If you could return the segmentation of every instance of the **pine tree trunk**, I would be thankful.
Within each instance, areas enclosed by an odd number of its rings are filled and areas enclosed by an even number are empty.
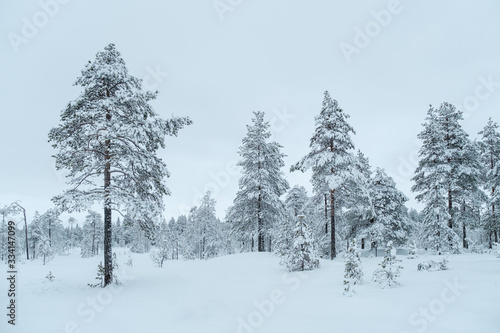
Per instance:
[[[265,245],[264,232],[264,228],[263,221],[261,215],[261,206],[262,198],[260,193],[259,193],[258,202],[258,211],[257,209],[258,215],[258,252],[265,252]],[[259,192],[260,192],[260,186],[259,188]]]
[[[330,231],[331,233],[331,245],[330,249],[331,259],[332,260],[336,257],[335,234],[335,201],[334,194],[335,190],[331,190],[330,193],[330,206],[331,210],[330,215],[331,221],[330,219],[331,225]]]
[[[453,224],[452,205],[452,195],[451,190],[448,190],[448,211],[449,215],[448,226],[450,229],[453,229]],[[450,244],[450,248],[454,247],[453,246],[453,245],[451,237],[450,235],[448,240]]]
[[[23,211],[25,226],[25,234],[26,246],[26,250],[27,260],[29,260],[29,251],[28,234],[28,229],[26,216],[26,212],[24,208],[23,209],[22,207]]]
[[[468,248],[468,245],[466,239],[466,228],[465,217],[466,209],[465,202],[464,200],[462,213],[464,218],[463,223],[463,248]]]
[[[324,206],[325,224],[325,234],[328,234],[328,215],[327,210],[328,212],[327,205],[327,195],[325,192],[324,197]]]
[[[468,246],[466,239],[466,226],[464,221],[463,226],[463,248],[466,248],[467,250]]]
[[[108,139],[106,142],[106,157],[107,163],[105,164],[104,177],[105,204],[104,211],[104,286],[109,285],[112,281],[113,272],[112,263],[112,226],[111,222],[112,218],[111,204],[111,200],[109,196],[109,189],[111,181],[110,168],[110,154],[109,150],[110,146],[110,142]]]
[[[52,222],[49,216],[49,226],[48,230],[49,240],[49,245],[52,246],[51,239],[51,224]]]
[[[92,245],[92,255],[95,255],[96,254],[95,247],[95,233],[96,221],[94,221],[93,224],[93,228]]]

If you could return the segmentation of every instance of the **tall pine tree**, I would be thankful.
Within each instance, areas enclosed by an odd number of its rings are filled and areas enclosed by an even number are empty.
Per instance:
[[[486,216],[486,231],[488,232],[490,240],[490,249],[492,245],[492,241],[498,242],[498,234],[500,230],[500,223],[498,213],[498,208],[500,205],[500,140],[499,125],[490,118],[486,126],[479,134],[482,135],[480,146],[481,148],[481,161],[484,168],[483,182],[483,186],[488,195],[487,201],[488,205],[488,212]]]
[[[319,115],[315,117],[315,131],[310,141],[310,145],[311,151],[297,163],[291,167],[291,171],[299,170],[303,172],[312,168],[312,184],[317,194],[327,194],[329,199],[330,213],[330,256],[333,260],[336,256],[336,245],[335,241],[336,229],[335,219],[336,211],[335,203],[337,190],[353,178],[352,166],[356,164],[356,159],[353,153],[354,145],[351,139],[351,134],[355,134],[354,130],[347,122],[349,115],[339,108],[337,101],[331,98],[327,90],[324,94],[322,109]]]
[[[264,112],[254,112],[253,125],[247,125],[247,133],[242,142],[239,152],[241,159],[238,164],[242,169],[243,174],[239,181],[239,189],[234,200],[234,205],[229,209],[226,220],[231,221],[235,233],[243,240],[257,235],[257,248],[259,252],[265,251],[265,241],[267,236],[268,244],[272,243],[270,237],[274,221],[280,221],[284,213],[283,204],[280,199],[289,187],[281,169],[284,165],[283,159],[285,155],[281,152],[282,146],[275,142],[268,142],[271,135],[269,122],[264,121]]]
[[[98,52],[94,61],[87,64],[75,84],[83,89],[80,96],[62,111],[60,125],[49,132],[49,140],[58,152],[55,156],[57,169],[67,169],[70,189],[53,199],[61,209],[68,211],[79,211],[87,208],[94,202],[102,202],[104,210],[104,287],[112,283],[112,210],[122,209],[137,222],[145,224],[163,209],[163,196],[170,193],[164,182],[164,178],[170,176],[165,164],[156,154],[157,150],[164,147],[164,139],[166,135],[177,135],[178,131],[185,126],[191,124],[191,120],[185,117],[162,120],[148,103],[156,98],[157,92],[142,91],[142,81],[129,74],[124,61],[113,44],[109,44],[102,52]]]

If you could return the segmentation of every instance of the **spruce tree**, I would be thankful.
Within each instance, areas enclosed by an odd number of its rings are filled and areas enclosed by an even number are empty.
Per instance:
[[[299,271],[310,270],[319,267],[319,261],[311,231],[305,221],[305,216],[302,215],[297,216],[297,221],[294,233],[293,245],[287,256],[286,265],[290,271]]]
[[[417,136],[422,142],[422,146],[419,152],[420,159],[413,178],[415,184],[411,191],[420,193],[416,196],[417,201],[424,203],[425,206],[422,212],[423,218],[422,242],[427,246],[432,248],[437,253],[441,254],[444,249],[450,249],[451,245],[459,240],[458,236],[453,229],[451,213],[449,203],[453,193],[449,191],[451,187],[450,173],[452,169],[450,162],[451,152],[448,147],[448,143],[446,139],[447,134],[442,125],[442,119],[440,110],[435,109],[431,106],[428,111],[426,121],[423,125],[425,129]]]
[[[228,211],[226,219],[232,223],[234,233],[242,240],[247,240],[251,237],[252,243],[255,234],[257,238],[257,250],[261,252],[265,251],[265,239],[268,238],[269,244],[274,221],[279,221],[285,212],[280,197],[289,187],[281,169],[284,165],[283,159],[285,155],[281,152],[282,146],[275,142],[268,142],[271,135],[269,122],[264,121],[264,112],[253,112],[252,125],[247,125],[247,133],[238,152],[242,159],[237,164],[242,167],[243,176],[239,179],[239,189],[234,200],[234,204]]]
[[[99,254],[99,248],[103,249],[104,233],[104,227],[102,217],[102,215],[94,211],[89,210],[87,215],[83,226],[83,238],[81,242],[81,254],[82,258],[92,257]]]
[[[310,141],[310,145],[311,151],[297,163],[290,168],[292,172],[298,170],[304,172],[310,168],[312,171],[312,177],[311,181],[316,193],[322,195],[327,194],[329,203],[330,219],[330,256],[332,260],[336,257],[336,225],[335,221],[336,211],[336,199],[339,188],[353,178],[353,170],[352,166],[356,164],[356,159],[353,153],[354,145],[351,139],[351,134],[355,134],[354,130],[347,122],[349,115],[339,108],[337,101],[331,98],[329,93],[325,91],[322,108],[320,114],[315,117],[315,131]]]
[[[296,185],[289,190],[284,201],[286,212],[285,216],[282,218],[277,227],[277,231],[275,237],[275,252],[281,259],[280,264],[285,264],[286,258],[288,254],[291,250],[293,245],[294,233],[295,224],[298,216],[300,215],[313,213],[313,209],[308,206],[310,202],[305,188],[301,186]]]
[[[359,249],[358,251],[355,238],[353,238],[351,242],[348,250],[345,257],[345,262],[344,285],[344,295],[348,295],[351,296],[355,291],[354,286],[358,285],[362,283],[363,273],[360,256]]]
[[[109,44],[102,52],[98,52],[94,61],[87,64],[75,84],[83,89],[80,96],[62,111],[60,125],[49,132],[49,140],[58,152],[55,156],[57,169],[67,169],[70,188],[61,195],[55,197],[54,202],[64,211],[82,211],[95,202],[103,203],[105,239],[104,244],[104,286],[110,285],[112,278],[112,210],[120,209],[124,211],[135,221],[142,224],[150,223],[153,217],[159,214],[163,207],[163,196],[170,193],[164,182],[164,178],[170,176],[165,164],[156,154],[157,150],[165,147],[164,142],[165,135],[176,135],[180,129],[192,123],[189,118],[184,117],[162,120],[149,103],[156,98],[157,92],[142,91],[142,81],[129,74],[124,61],[113,44]]]
[[[479,134],[482,135],[480,144],[481,156],[481,161],[484,169],[483,180],[483,186],[487,194],[487,202],[488,210],[487,210],[485,227],[490,239],[490,249],[492,246],[492,242],[498,242],[498,234],[500,231],[500,220],[498,212],[498,207],[500,207],[500,138],[499,125],[490,118],[487,124]]]
[[[408,216],[405,204],[408,199],[402,192],[397,189],[394,180],[386,174],[383,169],[377,168],[374,173],[369,186],[371,201],[375,215],[373,219],[363,234],[376,244],[374,244],[375,248],[379,245],[392,240],[397,245],[405,244],[412,229],[412,224]]]
[[[400,276],[400,270],[404,268],[398,264],[401,260],[396,258],[396,250],[393,246],[392,241],[389,241],[385,252],[386,254],[383,260],[379,265],[373,276],[373,281],[378,283],[381,288],[390,287],[399,285],[401,284],[395,280]]]

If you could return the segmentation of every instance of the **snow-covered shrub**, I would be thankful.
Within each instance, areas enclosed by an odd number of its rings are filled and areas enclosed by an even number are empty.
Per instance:
[[[410,246],[407,259],[413,259],[418,258],[417,251],[417,247],[415,242],[414,240]]]
[[[439,270],[447,270],[448,268],[448,262],[449,262],[448,258],[448,254],[445,254],[441,261],[438,262],[439,268]]]
[[[100,262],[98,266],[96,278],[94,279],[98,280],[98,283],[92,284],[90,283],[86,284],[92,288],[94,288],[99,286],[103,287],[104,285],[104,278],[105,274],[104,267],[102,264],[102,262]]]
[[[344,295],[348,295],[351,296],[355,291],[354,286],[362,283],[363,273],[361,263],[359,249],[358,251],[356,241],[354,238],[351,242],[349,249],[346,253],[345,260],[344,288]]]
[[[373,277],[373,281],[378,283],[381,288],[396,286],[400,284],[395,280],[400,276],[400,269],[403,269],[403,267],[397,264],[402,261],[396,258],[396,250],[393,246],[392,241],[389,241],[387,245],[386,254],[383,260],[379,265],[380,266],[374,273]]]
[[[156,247],[151,251],[150,256],[152,260],[158,267],[162,267],[164,261],[168,259],[169,249],[165,247]]]
[[[55,275],[54,277],[51,272],[50,270],[46,277],[46,279],[47,279],[51,282],[55,279]]]
[[[294,235],[293,246],[287,256],[286,265],[290,271],[299,271],[310,270],[319,267],[319,261],[314,242],[311,236],[311,232],[304,220],[304,215],[298,215],[298,221],[294,230]]]
[[[419,263],[417,267],[419,271],[424,270],[433,270],[437,267],[437,263],[435,261],[431,260],[427,261],[426,261]]]
[[[448,259],[448,255],[446,254],[441,260],[437,262],[433,260],[430,260],[419,263],[417,267],[419,271],[423,270],[428,271],[447,270],[448,268],[448,264],[449,260]]]
[[[127,266],[131,267],[133,266],[133,262],[131,257],[129,254],[128,259],[126,263]]]

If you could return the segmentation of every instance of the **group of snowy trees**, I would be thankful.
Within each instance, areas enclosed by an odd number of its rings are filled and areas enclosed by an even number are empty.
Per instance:
[[[236,252],[275,251],[290,270],[312,269],[318,266],[318,256],[333,259],[353,239],[361,239],[361,249],[368,243],[375,252],[380,244],[406,245],[417,240],[424,246],[439,253],[479,244],[497,242],[500,230],[498,207],[500,202],[500,136],[497,124],[490,120],[476,142],[461,128],[462,112],[446,102],[436,109],[431,106],[419,137],[422,142],[419,165],[415,172],[413,190],[425,207],[420,214],[404,207],[408,199],[383,169],[370,167],[368,158],[355,147],[352,137],[356,132],[348,122],[349,116],[326,91],[321,109],[315,120],[315,128],[310,140],[310,150],[289,171],[311,172],[312,195],[300,186],[290,187],[285,177],[283,146],[271,140],[270,125],[263,112],[255,112],[239,149],[241,173],[237,194],[223,221],[217,218],[214,199],[208,191],[199,205],[191,209],[188,215],[167,221],[162,217],[163,196],[171,194],[164,181],[170,175],[165,164],[155,153],[164,146],[165,135],[176,136],[182,128],[193,123],[188,117],[174,117],[168,120],[161,119],[149,104],[158,94],[143,90],[141,81],[129,74],[123,60],[113,44],[109,45],[87,64],[75,84],[83,89],[80,96],[62,111],[60,125],[49,132],[49,139],[56,151],[56,169],[67,169],[69,189],[53,199],[55,207],[41,215],[37,213],[28,227],[25,209],[16,203],[1,209],[2,217],[0,244],[1,259],[5,260],[5,243],[6,217],[23,213],[25,237],[18,238],[18,253],[26,253],[27,259],[41,258],[45,261],[56,253],[63,253],[74,247],[80,247],[82,257],[104,254],[103,284],[108,286],[113,280],[112,246],[125,246],[138,253],[151,252],[152,259],[160,266],[168,259],[205,259]],[[61,212],[89,211],[81,228],[73,217],[64,228],[59,217]],[[89,209],[95,202],[103,206],[103,215]],[[122,217],[113,222],[112,211],[118,211]]]
[[[415,183],[412,190],[417,193],[416,199],[426,205],[421,214],[422,220],[420,238],[423,245],[438,253],[451,251],[460,252],[462,248],[467,248],[470,242],[477,243],[488,242],[490,247],[493,241],[497,243],[500,226],[495,209],[500,200],[497,189],[500,182],[500,135],[497,124],[490,119],[484,129],[478,134],[482,137],[477,141],[472,141],[461,126],[462,112],[449,103],[444,103],[438,108],[429,107],[423,131],[417,136],[423,141],[419,154],[420,160],[413,179]]]
[[[338,105],[337,101],[331,98],[328,92],[325,92],[322,108],[319,115],[315,119],[315,131],[310,142],[310,152],[291,167],[290,171],[312,171],[311,181],[315,194],[310,198],[303,187],[296,186],[289,191],[284,202],[280,199],[289,187],[282,170],[284,166],[282,148],[277,142],[268,142],[271,135],[269,122],[264,121],[264,112],[254,112],[253,125],[247,127],[247,133],[240,148],[242,175],[239,181],[239,190],[226,216],[227,223],[231,224],[232,233],[241,244],[241,251],[275,251],[284,257],[292,250],[293,232],[299,214],[306,216],[307,222],[311,229],[311,241],[322,256],[334,258],[344,242],[354,237],[369,239],[373,247],[391,240],[399,244],[405,244],[415,224],[409,217],[405,204],[408,199],[397,189],[394,181],[381,169],[371,170],[368,160],[360,151],[356,152],[351,136],[355,131],[347,122],[349,117]]]

